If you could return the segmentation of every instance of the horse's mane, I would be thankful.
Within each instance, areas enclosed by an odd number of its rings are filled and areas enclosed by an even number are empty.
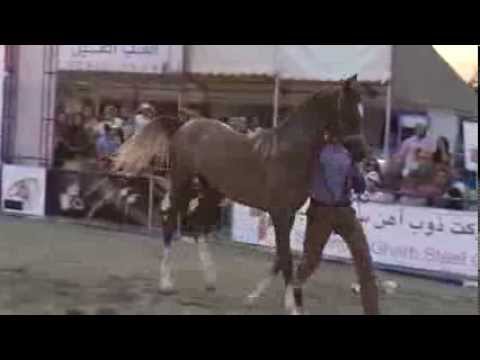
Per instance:
[[[168,164],[170,160],[170,139],[183,124],[180,117],[163,115],[157,118],[145,127],[141,133],[132,137],[121,146],[113,160],[114,164],[113,171],[122,171],[133,174],[138,174],[149,168],[156,159],[163,163]]]
[[[307,127],[311,127],[316,126],[315,121],[309,121],[318,117],[318,110],[319,106],[326,106],[327,111],[329,103],[335,104],[332,98],[338,96],[340,88],[338,85],[330,85],[324,87],[313,95],[307,100],[290,111],[285,120],[276,128],[263,130],[254,136],[254,151],[258,153],[265,160],[278,155],[279,147],[279,143],[284,138],[288,139],[290,134],[302,126]],[[311,131],[316,130],[312,128]]]

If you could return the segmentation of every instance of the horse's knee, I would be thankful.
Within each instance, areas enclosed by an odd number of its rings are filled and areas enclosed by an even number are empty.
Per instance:
[[[284,277],[286,284],[290,284],[292,282],[293,276],[293,258],[290,256],[280,260],[280,267]]]
[[[299,265],[297,269],[296,280],[298,286],[303,286],[308,279],[315,271],[319,263],[319,259],[314,261],[310,262],[307,263],[303,262]]]

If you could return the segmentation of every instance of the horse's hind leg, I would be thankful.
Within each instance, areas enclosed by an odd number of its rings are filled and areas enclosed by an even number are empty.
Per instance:
[[[189,200],[189,193],[187,183],[183,182],[183,187],[174,187],[164,195],[170,198],[170,206],[164,219],[163,224],[164,252],[161,264],[160,273],[160,292],[166,294],[172,294],[175,290],[172,275],[172,267],[171,263],[173,238],[178,227],[178,220],[180,215],[184,214],[188,206]]]
[[[249,294],[246,300],[246,304],[252,307],[269,288],[282,269],[280,259],[278,253],[278,246],[277,248],[277,254],[273,265],[268,275],[259,282],[253,292]],[[291,215],[290,220],[288,226],[290,232],[292,229],[295,217]]]
[[[204,180],[199,178],[201,185],[199,191],[198,196],[204,196],[201,200],[201,206],[198,206],[195,210],[194,218],[195,222],[196,238],[198,253],[204,276],[207,291],[214,291],[216,288],[217,275],[215,265],[208,246],[208,241],[213,238],[213,232],[217,222],[216,211],[218,208],[221,198],[220,194],[210,187]],[[200,202],[199,198],[197,200],[197,206]]]

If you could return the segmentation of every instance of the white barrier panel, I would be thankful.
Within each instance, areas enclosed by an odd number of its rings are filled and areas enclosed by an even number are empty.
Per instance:
[[[465,120],[464,124],[465,158],[465,165],[467,169],[474,172],[478,172],[478,122],[466,122]]]
[[[2,210],[5,212],[24,215],[45,216],[46,169],[42,168],[26,167],[21,166],[3,165],[2,170]]]
[[[0,149],[2,149],[2,133],[3,125],[2,127],[3,117],[3,106],[4,90],[5,68],[5,45],[0,45]],[[1,156],[0,155],[0,165],[2,161]]]
[[[450,211],[441,209],[408,207],[376,204],[371,203],[361,205],[357,210],[359,218],[363,224],[370,245],[373,258],[376,263],[398,267],[461,275],[471,277],[478,277],[478,224],[477,213],[471,212]],[[243,213],[242,217],[234,215],[233,234],[235,240],[270,247],[274,246],[274,230],[268,215],[252,216],[247,217],[245,208],[235,204],[234,213]],[[324,256],[343,259],[351,259],[350,252],[339,236],[332,236],[325,250]],[[303,210],[297,217],[292,233],[292,248],[298,251],[302,251],[307,219]],[[241,230],[250,227],[258,229],[247,231],[250,237],[246,240],[247,235],[236,237]],[[242,221],[236,224],[235,220]]]
[[[183,45],[60,45],[59,54],[59,70],[82,71],[98,71],[115,72],[138,73],[153,73],[157,74],[168,73],[177,73],[182,71],[183,63]]]

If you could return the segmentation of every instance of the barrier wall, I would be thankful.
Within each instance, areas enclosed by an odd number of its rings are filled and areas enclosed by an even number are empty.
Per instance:
[[[478,218],[476,212],[454,211],[439,209],[368,203],[369,204],[356,204],[357,214],[364,227],[375,263],[394,269],[405,269],[417,272],[422,271],[454,275],[467,278],[478,278]],[[274,230],[268,215],[239,205],[235,203],[233,213],[232,236],[235,241],[269,247],[274,247]],[[326,258],[347,260],[351,258],[348,249],[342,239],[337,236],[332,236],[325,250]],[[297,251],[302,251],[307,219],[304,208],[298,215],[291,236],[292,248]]]
[[[3,135],[2,137],[3,123],[3,107],[4,89],[5,67],[5,45],[0,45],[0,151],[1,153],[2,145],[2,141]],[[0,155],[0,165],[2,161],[1,156]]]

